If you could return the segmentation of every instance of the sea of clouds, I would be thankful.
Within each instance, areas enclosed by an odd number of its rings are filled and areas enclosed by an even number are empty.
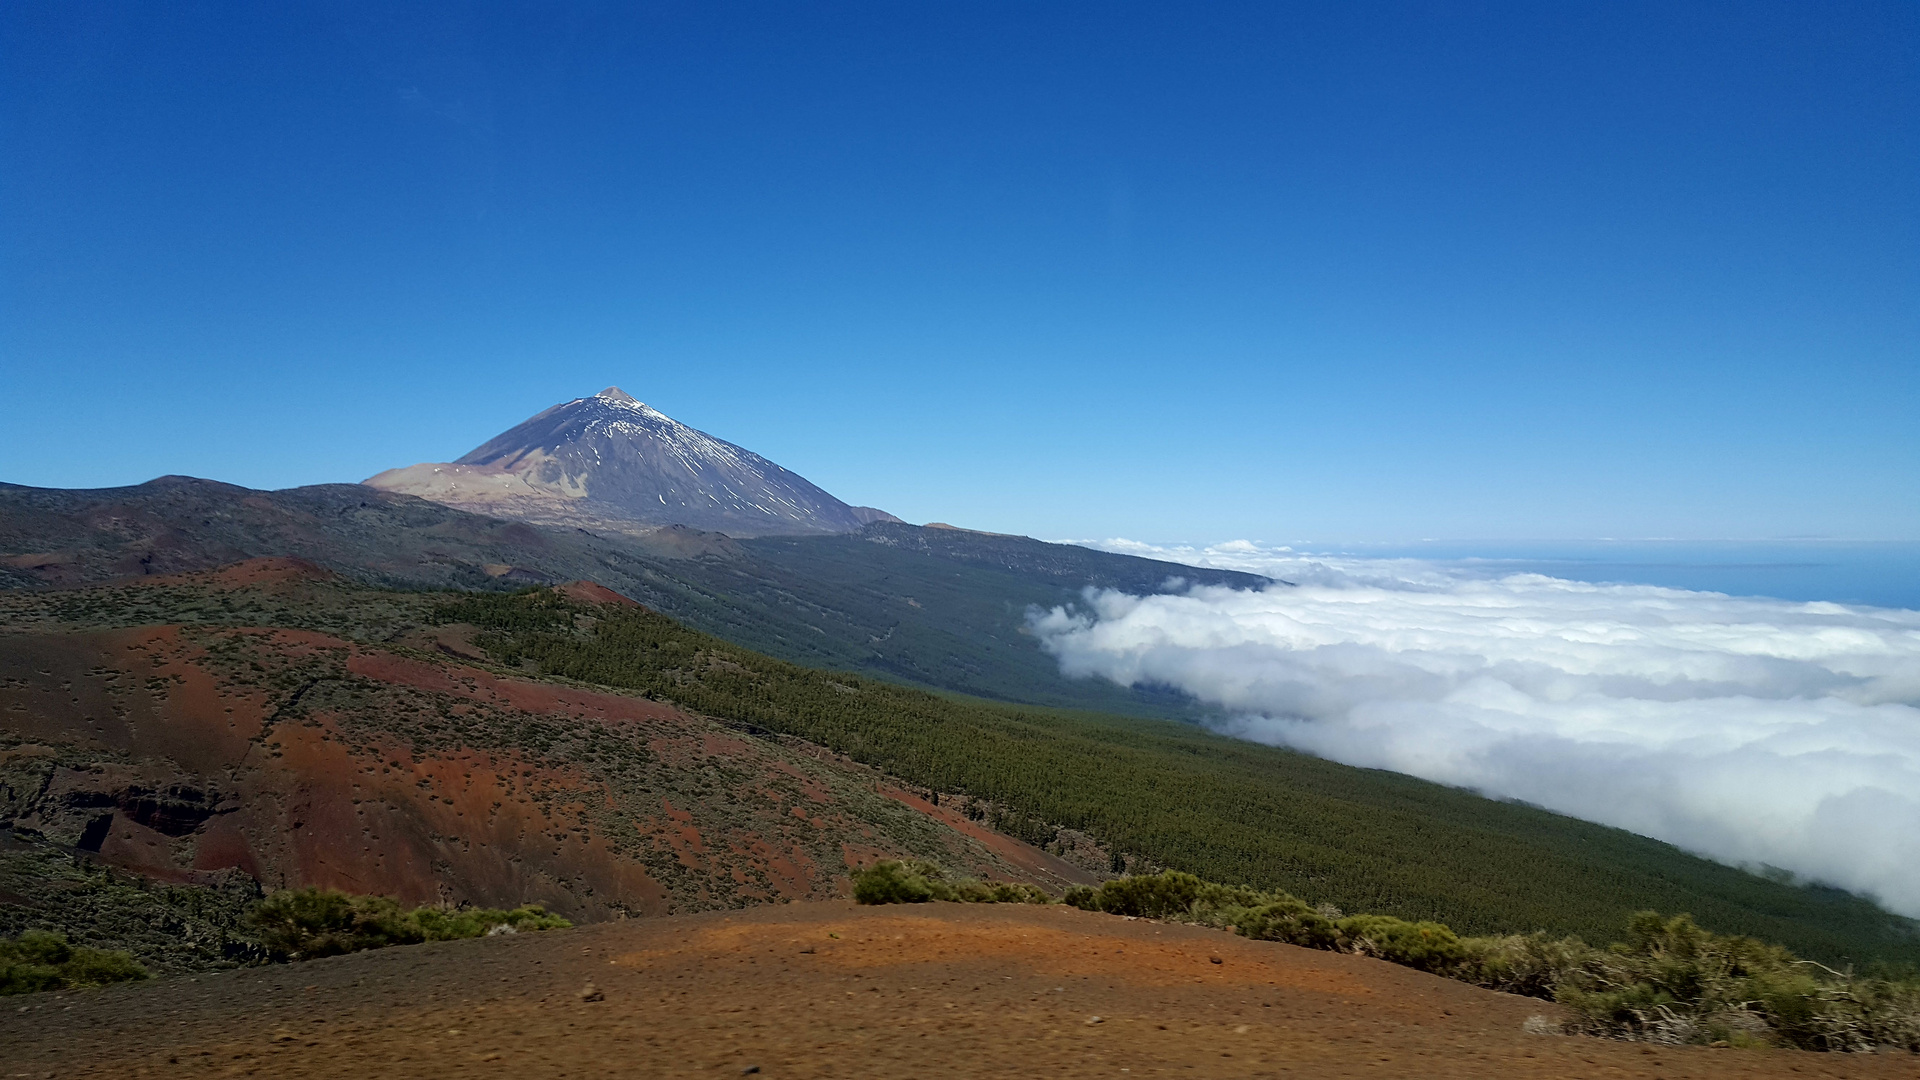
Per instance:
[[[1221,710],[1220,731],[1356,765],[1388,769],[1526,802],[1667,841],[1726,863],[1771,867],[1874,896],[1891,910],[1920,918],[1920,611],[1725,596],[1652,586],[1591,584],[1532,574],[1496,576],[1468,565],[1307,555],[1241,542],[1206,548],[1164,548],[1118,540],[1088,545],[1197,565],[1249,570],[1290,582],[1255,591],[1201,586],[1147,597],[1089,590],[1081,605],[1030,614],[1031,627],[1068,675],[1176,687]]]

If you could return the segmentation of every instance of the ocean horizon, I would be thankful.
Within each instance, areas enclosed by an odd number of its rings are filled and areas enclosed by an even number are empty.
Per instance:
[[[1300,553],[1363,558],[1413,558],[1495,574],[1534,573],[1582,582],[1635,584],[1799,601],[1820,601],[1890,608],[1920,609],[1920,541],[1763,540],[1759,541],[1597,540],[1593,541],[1437,541],[1409,544],[1297,545]]]

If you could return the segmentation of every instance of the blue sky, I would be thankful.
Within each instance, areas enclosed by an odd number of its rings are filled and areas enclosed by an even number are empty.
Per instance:
[[[268,487],[362,478],[388,466],[452,458],[546,405],[616,384],[682,420],[766,454],[848,499],[924,519],[1037,535],[1396,542],[1431,537],[1835,537],[1920,540],[1920,13],[1915,4],[587,5],[148,5],[19,2],[0,9],[0,481],[96,487],[181,472]]]

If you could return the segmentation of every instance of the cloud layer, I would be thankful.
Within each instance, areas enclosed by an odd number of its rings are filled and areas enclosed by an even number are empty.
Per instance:
[[[1495,578],[1416,560],[1320,559],[1243,543],[1208,549],[1161,549],[1116,540],[1099,546],[1196,563],[1254,570],[1299,583],[1254,591],[1208,588],[1148,597],[1090,591],[1083,607],[1033,614],[1032,627],[1069,675],[1173,686],[1225,711],[1224,732],[1357,765],[1389,769],[1529,802],[1658,838],[1726,862],[1782,867],[1805,877],[1874,895],[1894,911],[1920,917],[1920,612],[1745,598],[1644,586],[1586,584],[1530,574]]]

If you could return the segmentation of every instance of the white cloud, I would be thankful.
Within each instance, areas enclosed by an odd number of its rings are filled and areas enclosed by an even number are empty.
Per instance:
[[[1356,765],[1389,769],[1539,805],[1659,838],[1729,863],[1770,865],[1877,897],[1894,911],[1920,917],[1920,612],[1746,598],[1644,586],[1588,584],[1529,574],[1497,578],[1418,560],[1327,559],[1240,542],[1201,550],[1109,541],[1097,546],[1196,564],[1252,570],[1299,584],[1249,591],[1202,587],[1177,596],[1089,592],[1084,607],[1033,614],[1032,627],[1069,675],[1175,686],[1227,712],[1222,731]]]

